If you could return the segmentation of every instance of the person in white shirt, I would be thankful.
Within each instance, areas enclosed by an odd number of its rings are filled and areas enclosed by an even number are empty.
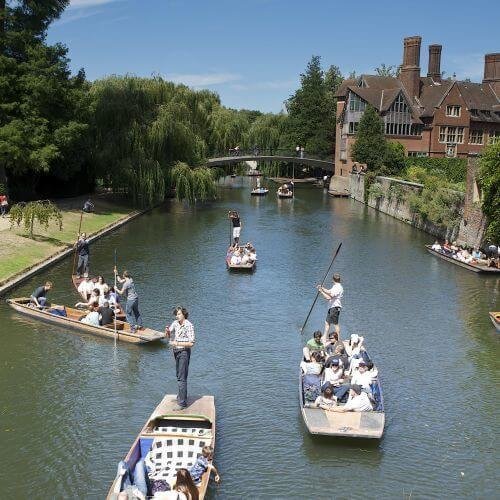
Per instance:
[[[349,394],[349,398],[344,406],[335,407],[330,410],[336,412],[340,412],[355,411],[353,412],[372,411],[373,408],[367,393],[363,392],[361,386],[355,384],[350,386]]]
[[[437,251],[441,251],[441,246],[437,240],[436,240],[432,246],[431,245],[431,249]]]
[[[337,404],[337,399],[333,393],[333,389],[330,387],[324,388],[323,394],[317,397],[314,403],[311,404],[310,407],[320,408],[326,410],[332,410]]]
[[[318,291],[323,297],[329,301],[329,307],[325,322],[323,337],[323,342],[326,344],[331,323],[333,324],[336,331],[340,338],[339,316],[342,308],[341,300],[344,292],[343,287],[341,284],[341,279],[340,274],[336,273],[333,276],[333,285],[331,289],[326,289],[320,285],[317,286]]]
[[[98,310],[98,305],[94,304],[91,308],[89,313],[83,318],[79,321],[81,322],[89,325],[96,326],[100,326],[100,321],[99,323],[100,316]]]
[[[100,295],[103,295],[104,291],[104,288],[107,287],[103,277],[102,276],[98,276],[97,278],[97,282],[95,284],[95,288],[98,288],[100,292]]]
[[[91,294],[95,287],[94,283],[93,282],[87,273],[84,276],[84,280],[80,283],[78,287],[78,291],[82,297],[86,300],[88,300],[89,299]]]
[[[357,368],[353,370],[351,381],[351,385],[352,384],[360,385],[365,392],[371,393],[371,385],[377,375],[377,370],[374,366],[372,362],[367,362],[360,360]]]
[[[328,367],[325,368],[323,376],[323,380],[322,391],[329,387],[335,387],[341,385],[344,381],[344,372],[343,368],[339,359],[333,359]]]
[[[320,375],[323,369],[323,366],[321,362],[321,356],[319,352],[312,352],[310,361],[302,361],[300,364],[301,369],[303,374],[306,375],[311,374],[316,375]]]
[[[240,265],[242,262],[241,254],[239,250],[239,249],[235,251],[232,256],[230,262],[233,265]]]

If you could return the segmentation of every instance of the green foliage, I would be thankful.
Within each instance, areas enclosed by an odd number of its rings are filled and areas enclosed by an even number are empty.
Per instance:
[[[399,72],[399,68],[397,66],[391,65],[387,66],[384,62],[379,67],[375,68],[375,71],[378,76],[390,77],[394,77],[398,76]]]
[[[335,102],[332,91],[339,84],[338,79],[340,75],[338,68],[330,67],[328,74],[328,78],[325,82],[325,76],[321,67],[319,56],[312,56],[305,73],[301,75],[301,86],[288,100],[286,104],[288,114],[287,131],[287,147],[293,149],[298,144],[304,147],[306,151],[319,156],[332,156],[335,135]]]
[[[386,175],[398,175],[404,170],[406,165],[405,162],[405,148],[401,143],[397,142],[387,141],[385,154],[384,155],[384,165],[381,171]]]
[[[378,182],[373,182],[370,186],[368,190],[368,195],[373,198],[378,199],[376,200],[383,198],[385,194],[382,184]]]
[[[482,209],[487,218],[488,224],[485,235],[486,239],[496,244],[500,243],[500,142],[486,146],[480,160],[479,179],[479,183],[482,193]]]
[[[34,225],[36,221],[47,230],[51,219],[59,226],[59,230],[62,230],[62,214],[57,206],[49,201],[35,201],[33,202],[16,204],[10,209],[9,216],[11,224],[11,229],[15,225],[20,226],[22,223],[30,238],[34,239]]]
[[[383,123],[376,110],[371,106],[368,105],[359,123],[358,131],[356,136],[356,140],[351,149],[351,155],[354,161],[366,164],[369,171],[377,172],[382,167],[387,148],[387,142],[383,133]]]
[[[402,203],[406,198],[406,190],[402,185],[397,182],[391,182],[388,190],[386,195],[389,201],[390,202],[395,200],[397,204]]]
[[[465,159],[455,158],[441,158],[419,157],[406,157],[405,162],[407,171],[413,167],[420,167],[430,174],[434,175],[453,183],[465,182],[466,178],[467,163]]]
[[[178,200],[186,200],[193,205],[198,200],[202,201],[215,198],[216,194],[216,187],[214,183],[215,178],[214,171],[208,167],[192,168],[183,162],[178,162],[171,171],[170,176],[172,186],[176,191],[176,196]]]

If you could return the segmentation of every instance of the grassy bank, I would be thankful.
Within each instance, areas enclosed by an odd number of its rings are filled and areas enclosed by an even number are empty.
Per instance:
[[[57,203],[63,214],[63,227],[61,231],[57,228],[56,224],[50,223],[48,230],[35,224],[35,235],[34,240],[30,239],[22,227],[11,228],[9,218],[0,218],[0,284],[4,283],[74,244],[79,227],[81,210],[84,201],[82,197],[63,200]],[[98,197],[92,199],[95,204],[95,213],[83,214],[82,230],[91,235],[120,220],[130,215],[135,211],[110,199]]]

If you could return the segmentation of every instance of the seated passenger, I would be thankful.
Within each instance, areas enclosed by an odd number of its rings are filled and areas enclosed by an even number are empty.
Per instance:
[[[98,288],[100,292],[101,296],[103,294],[104,288],[105,287],[107,286],[104,280],[103,276],[100,276],[100,274],[97,278],[97,282],[95,283],[94,288]]]
[[[328,387],[323,390],[323,394],[317,397],[314,403],[310,404],[311,405],[305,404],[309,407],[320,408],[326,410],[330,410],[337,405],[337,399],[333,393],[333,389],[330,387]]]
[[[114,316],[115,316],[114,312],[111,308],[108,301],[104,301],[103,305],[98,308],[98,311],[100,316],[99,323],[101,326],[108,325],[114,323]]]
[[[361,351],[364,350],[363,344],[364,338],[356,334],[352,334],[349,341],[345,346],[346,353],[350,359],[357,355],[360,355]]]
[[[81,322],[89,325],[96,326],[100,326],[99,318],[98,305],[97,303],[93,303],[90,310],[86,316],[79,321]]]
[[[438,241],[436,240],[432,246],[431,245],[431,249],[432,249],[436,251],[441,251],[442,248]]]
[[[209,474],[213,471],[215,475],[214,479],[217,484],[220,480],[219,474],[215,465],[209,463],[213,456],[213,448],[209,446],[203,446],[201,454],[196,460],[189,472],[195,484],[197,484],[201,481],[203,474],[208,470]]]
[[[459,251],[459,248],[456,241],[454,241],[450,246],[450,250],[455,253],[455,252]]]
[[[452,252],[450,244],[448,240],[446,238],[445,241],[442,247],[442,251],[446,254],[450,254]]]
[[[87,302],[79,302],[75,304],[76,309],[77,308],[82,307],[90,307],[95,303],[99,303],[100,292],[98,288],[94,288]]]
[[[241,257],[241,253],[239,249],[237,249],[233,254],[230,261],[231,265],[241,265],[242,261]]]
[[[333,359],[328,367],[324,369],[323,378],[322,390],[324,390],[328,387],[336,387],[340,385],[345,382],[344,373],[343,368],[339,359]]]
[[[83,298],[84,296],[87,300],[89,299],[92,292],[95,287],[93,282],[89,276],[87,272],[86,274],[85,272],[83,281],[79,284],[78,289],[78,291]]]
[[[339,365],[343,368],[344,371],[347,371],[350,367],[349,359],[345,351],[344,345],[341,341],[340,343],[336,344],[335,349],[332,355],[327,358],[325,362],[325,367],[329,367],[335,360],[339,361]]]
[[[368,395],[366,392],[363,392],[361,386],[355,384],[350,386],[349,393],[349,397],[345,405],[332,408],[331,411],[338,412],[343,412],[352,411],[356,412],[367,411],[372,411],[373,408]]]
[[[333,355],[335,350],[337,346],[341,345],[343,348],[344,346],[343,342],[339,340],[339,334],[335,331],[333,331],[328,334],[328,339],[326,340],[325,347],[325,351],[327,355]]]
[[[353,370],[351,380],[351,384],[360,385],[364,391],[370,394],[371,392],[371,385],[377,376],[378,370],[374,366],[373,362],[365,362],[364,360],[360,360],[357,367]]]
[[[316,351],[311,354],[311,361],[301,361],[300,365],[303,375],[320,375],[323,369],[323,365],[321,361],[321,357],[320,353]]]
[[[321,331],[315,331],[312,338],[308,341],[303,349],[303,356],[306,361],[309,361],[312,353],[315,352],[319,352],[323,353],[324,349],[324,345],[321,339],[322,335]]]

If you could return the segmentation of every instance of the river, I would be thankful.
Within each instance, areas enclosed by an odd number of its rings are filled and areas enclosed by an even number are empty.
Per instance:
[[[198,340],[191,359],[189,392],[215,395],[217,414],[217,442],[215,460],[223,479],[220,486],[210,485],[209,498],[408,498],[495,497],[498,490],[498,427],[499,341],[486,313],[500,306],[500,279],[482,277],[429,255],[422,246],[431,240],[428,235],[349,199],[331,199],[319,188],[297,188],[295,200],[279,200],[271,193],[265,198],[250,198],[247,179],[228,179],[218,201],[191,208],[172,200],[91,245],[91,269],[111,278],[115,248],[120,269],[128,268],[136,279],[144,323],[161,331],[170,320],[172,306],[185,305],[195,326]],[[165,393],[176,393],[175,365],[166,345],[135,346],[75,333],[23,317],[2,303],[0,307],[2,346],[0,357],[1,498],[104,498],[118,464],[145,421]],[[309,436],[302,422],[298,407],[297,368],[302,344],[323,322],[327,304],[318,301],[303,338],[298,334],[315,294],[314,286],[323,275],[339,242],[344,243],[334,267],[342,276],[345,293],[341,322],[343,338],[354,332],[362,334],[380,372],[386,408],[386,430],[380,442],[343,440]],[[229,236],[227,210],[239,210],[244,224],[241,239],[253,241],[258,251],[258,268],[253,275],[231,274],[225,270],[224,258]],[[78,301],[70,279],[72,259],[67,259],[14,291],[14,296],[25,296],[47,278],[54,282],[51,300],[69,304]]]

